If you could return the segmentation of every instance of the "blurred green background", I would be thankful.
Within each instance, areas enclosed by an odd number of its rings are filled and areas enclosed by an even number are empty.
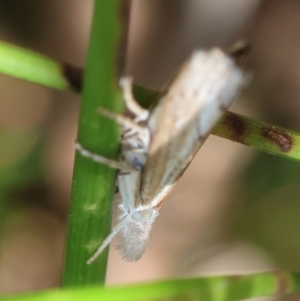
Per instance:
[[[215,137],[210,137],[162,209],[154,228],[150,247],[140,262],[132,264],[123,262],[115,250],[111,248],[107,284],[126,283],[186,275],[226,274],[251,272],[277,268],[298,270],[300,266],[300,218],[299,187],[300,167],[299,163],[260,153],[250,148]],[[1,235],[0,264],[0,294],[59,286],[62,267],[65,231],[74,152],[73,142],[76,136],[79,96],[71,93],[54,91],[0,75],[0,231]],[[133,0],[132,5],[128,62],[128,72],[133,75],[137,83],[157,89],[162,87],[194,48],[218,46],[227,47],[241,37],[250,38],[252,51],[249,68],[253,74],[253,81],[233,107],[232,111],[294,130],[299,132],[300,92],[299,51],[300,3],[294,0],[281,1],[195,0]],[[79,66],[84,66],[92,13],[92,1],[68,0],[63,1],[55,0],[1,0],[0,5],[0,39]]]

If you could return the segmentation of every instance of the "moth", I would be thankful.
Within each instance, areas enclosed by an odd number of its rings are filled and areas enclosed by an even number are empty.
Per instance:
[[[159,209],[203,143],[218,120],[237,96],[244,81],[243,72],[236,66],[234,61],[220,49],[216,48],[209,51],[198,50],[191,55],[161,94],[156,106],[150,111],[145,112],[135,101],[131,91],[131,81],[125,78],[121,84],[126,105],[137,115],[132,119],[101,109],[101,113],[114,120],[123,126],[123,137],[121,141],[121,146],[123,161],[113,161],[88,151],[78,144],[77,149],[85,156],[97,161],[119,169],[117,181],[123,203],[119,205],[121,213],[119,221],[110,234],[87,263],[92,263],[111,241],[116,234],[120,232],[120,241],[118,247],[126,261],[135,261],[140,259],[147,246],[152,225],[158,215]]]

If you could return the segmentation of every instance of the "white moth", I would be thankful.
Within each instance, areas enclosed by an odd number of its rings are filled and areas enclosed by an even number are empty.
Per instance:
[[[125,127],[122,142],[122,153],[126,162],[116,162],[91,153],[78,144],[77,147],[83,155],[97,161],[119,169],[117,182],[123,202],[119,207],[122,213],[116,226],[88,262],[92,263],[111,241],[116,234],[120,232],[120,241],[118,248],[126,260],[133,261],[140,259],[146,248],[152,224],[158,215],[158,210],[203,143],[218,120],[237,95],[244,80],[243,74],[231,58],[218,49],[213,49],[209,51],[195,51],[166,88],[152,112],[147,113],[136,104],[131,93],[130,81],[123,81],[123,92],[127,107],[137,114],[133,120],[101,109],[102,113],[121,124]]]

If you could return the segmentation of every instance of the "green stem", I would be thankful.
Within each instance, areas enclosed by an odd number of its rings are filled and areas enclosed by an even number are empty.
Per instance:
[[[109,233],[111,224],[112,202],[115,191],[115,170],[83,157],[77,153],[75,159],[68,225],[64,272],[63,277],[63,286],[81,286],[91,284],[104,284],[106,271],[108,250],[104,251],[94,264],[89,265],[85,263]],[[117,87],[116,63],[117,46],[120,28],[118,17],[120,0],[95,0],[94,13],[83,88],[78,133],[78,141],[90,150],[101,154],[106,157],[116,158],[118,153],[119,139],[118,125],[97,113],[97,107],[101,106],[117,112],[122,111],[122,100]]]
[[[221,120],[217,124],[212,133],[213,134],[218,136],[224,138],[247,145],[268,153],[290,159],[300,161],[300,134],[280,127],[265,123],[256,121],[250,118],[231,112],[227,112]]]
[[[211,277],[192,279],[171,280],[160,282],[127,286],[103,288],[101,287],[91,287],[69,290],[58,290],[46,291],[30,294],[0,298],[0,301],[41,301],[45,300],[50,301],[65,301],[69,300],[76,301],[94,301],[98,300],[107,301],[111,301],[120,300],[125,301],[180,300],[233,301],[258,297],[266,297],[295,294],[300,293],[299,278],[299,274],[294,273],[276,272],[262,273],[239,276],[231,276]]]
[[[79,92],[81,87],[82,75],[83,72],[81,68],[73,66],[69,64],[65,64],[48,57],[32,51],[3,42],[0,42],[0,73],[7,75],[36,84],[60,90],[69,90]]]
[[[61,90],[66,90],[80,92],[83,70],[79,68],[55,60],[25,49],[0,42],[0,73],[8,75],[34,83]],[[256,121],[244,116],[229,112],[217,125],[212,133],[220,137],[248,145],[265,152],[271,153],[289,159],[300,160],[299,144],[300,142],[300,134],[268,124]],[[134,91],[137,98],[146,108],[157,96],[158,92],[139,86],[134,86]]]

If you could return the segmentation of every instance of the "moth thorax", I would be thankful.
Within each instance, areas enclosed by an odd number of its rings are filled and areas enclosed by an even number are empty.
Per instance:
[[[131,216],[132,219],[137,222],[144,222],[152,220],[154,215],[156,214],[156,210],[153,208],[151,207],[146,209],[138,211],[134,211]]]

